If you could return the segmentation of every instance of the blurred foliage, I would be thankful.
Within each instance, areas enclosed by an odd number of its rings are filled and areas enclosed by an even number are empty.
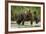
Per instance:
[[[36,15],[40,16],[41,7],[40,9],[40,7],[30,6],[11,6],[11,17],[12,15],[15,19],[15,15],[18,14],[24,13],[26,10],[28,12],[30,9],[30,12],[34,15],[33,13],[36,12]]]

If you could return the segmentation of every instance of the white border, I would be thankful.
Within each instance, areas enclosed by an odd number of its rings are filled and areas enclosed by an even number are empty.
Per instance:
[[[9,32],[14,31],[20,31],[31,30],[42,30],[43,28],[43,5],[37,4],[27,4],[15,3],[8,3],[8,30]],[[20,28],[12,29],[11,26],[11,5],[18,6],[34,6],[41,7],[41,27],[37,27],[31,28]]]

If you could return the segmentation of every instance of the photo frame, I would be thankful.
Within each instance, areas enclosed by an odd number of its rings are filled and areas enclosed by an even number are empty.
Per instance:
[[[40,31],[45,31],[45,3],[44,2],[10,1],[7,0],[5,1],[5,34],[8,34],[8,33],[23,33],[23,32],[40,32]],[[32,18],[31,19],[29,18],[29,21],[27,21],[28,19],[26,18],[27,17],[27,15]],[[38,24],[32,25],[32,23],[35,23],[36,22],[37,23],[38,22]],[[31,13],[32,15],[29,16],[28,14],[28,12]],[[41,17],[38,19],[37,16]],[[30,22],[29,22],[31,20],[31,25],[30,25]],[[34,15],[38,15],[34,17]],[[20,20],[22,23],[20,23]],[[17,16],[15,14],[17,14]],[[17,17],[17,19],[15,17]],[[21,16],[22,16],[22,17]],[[22,17],[23,17],[23,18]],[[25,19],[24,18],[25,18]],[[19,23],[18,23],[19,22]]]

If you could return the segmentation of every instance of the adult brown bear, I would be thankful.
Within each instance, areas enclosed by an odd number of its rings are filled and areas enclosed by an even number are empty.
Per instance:
[[[31,14],[30,9],[28,12],[17,15],[16,22],[18,22],[16,23],[20,25],[21,21],[23,26],[25,21],[30,21],[31,26],[33,22],[32,17],[32,12]]]

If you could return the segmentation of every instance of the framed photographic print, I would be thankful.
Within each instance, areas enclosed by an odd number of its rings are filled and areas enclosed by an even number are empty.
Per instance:
[[[45,23],[45,6],[44,2],[30,2],[18,1],[6,1],[5,4],[5,33],[8,33],[6,34],[11,33],[16,33],[29,32],[38,32],[46,30],[45,29],[45,25],[44,27]]]

